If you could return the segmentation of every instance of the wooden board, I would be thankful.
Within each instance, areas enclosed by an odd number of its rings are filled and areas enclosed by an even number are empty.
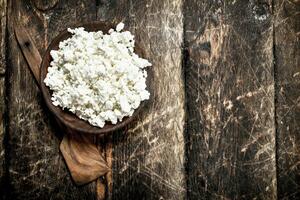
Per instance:
[[[71,181],[69,173],[59,151],[59,142],[63,133],[58,132],[58,128],[53,120],[42,99],[41,95],[16,42],[14,35],[14,18],[25,27],[33,38],[41,54],[44,53],[49,41],[61,31],[70,25],[76,23],[95,19],[96,14],[95,1],[61,1],[57,0],[49,1],[22,1],[14,0],[9,2],[8,7],[8,31],[10,36],[8,46],[8,85],[9,89],[8,98],[8,141],[9,149],[7,149],[8,159],[9,181],[7,184],[7,192],[9,199],[96,199],[96,192],[95,183],[82,187],[78,187]]]
[[[274,97],[273,62],[273,48],[271,12],[272,2],[244,1],[240,0],[230,1],[206,1],[187,0],[184,7],[184,12],[186,56],[185,70],[186,76],[187,110],[187,177],[188,199],[275,199],[277,194],[276,185]]]
[[[275,2],[274,15],[275,20],[274,24],[275,30],[275,63],[277,87],[276,93],[277,101],[276,107],[277,119],[277,150],[278,154],[277,158],[278,186],[278,199],[297,199],[300,195],[300,42],[299,38],[300,28],[300,1],[288,1],[280,0]]]
[[[6,36],[6,16],[7,4],[6,0],[0,0],[0,72],[1,78],[3,78],[5,71],[5,52],[6,42],[5,44]]]
[[[300,53],[299,31],[300,23],[300,5],[298,0],[227,1],[195,0],[125,0],[119,1],[101,0],[91,1],[33,0],[29,1],[9,0],[0,0],[0,180],[0,199],[175,199],[297,199],[299,195],[300,131],[300,67],[299,63]],[[35,41],[40,53],[44,53],[50,41],[63,29],[73,24],[92,20],[123,21],[136,36],[136,40],[140,41],[148,59],[153,63],[153,77],[154,87],[150,88],[152,97],[147,107],[131,125],[123,130],[116,132],[110,137],[98,138],[99,148],[113,170],[107,176],[83,187],[76,187],[71,178],[59,150],[59,145],[62,135],[43,101],[40,93],[17,44],[13,33],[15,17],[27,29]]]
[[[6,42],[5,44],[6,36],[6,0],[0,0],[0,187],[1,187],[4,177],[4,169],[5,153],[5,149],[3,144],[4,142],[4,118],[5,104],[5,52]],[[1,190],[0,188],[0,192],[1,194]]]
[[[154,87],[150,89],[152,95],[147,107],[143,113],[139,116],[139,119],[124,131],[119,132],[114,134],[112,145],[113,149],[112,176],[112,186],[110,189],[109,199],[185,199],[184,142],[183,133],[184,135],[184,84],[181,61],[182,61],[181,50],[183,26],[182,21],[182,0],[168,0],[134,1],[126,0],[124,1],[100,1],[97,14],[98,19],[118,22],[122,20],[136,36],[136,40],[140,42],[146,54],[146,56],[153,64],[153,77]]]

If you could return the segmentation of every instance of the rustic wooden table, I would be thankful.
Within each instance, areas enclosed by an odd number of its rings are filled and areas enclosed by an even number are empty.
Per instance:
[[[173,199],[299,199],[300,191],[300,0],[232,0],[228,1],[198,0],[67,0],[0,0],[0,165],[0,199]],[[62,30],[75,23],[99,20],[116,22],[123,21],[136,36],[145,50],[147,58],[153,63],[155,87],[150,101],[137,120],[124,130],[119,131],[104,139],[96,139],[99,145],[105,146],[103,153],[113,171],[107,176],[83,187],[76,187],[72,181],[63,159],[59,151],[59,145],[62,135],[45,105],[33,77],[17,44],[14,34],[14,19],[25,26],[35,41],[42,55],[50,41]]]

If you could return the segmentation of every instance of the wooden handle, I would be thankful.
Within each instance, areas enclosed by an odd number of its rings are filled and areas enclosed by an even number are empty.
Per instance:
[[[70,171],[73,179],[76,184],[80,185],[85,184],[92,181],[108,172],[109,170],[106,162],[99,152],[95,144],[93,144],[92,140],[86,136],[81,135],[78,133],[74,133],[70,134],[65,134],[60,146],[60,149]],[[15,32],[16,38],[30,69],[34,76],[37,82],[40,88],[40,67],[42,60],[41,56],[32,39],[25,29],[25,28],[18,25],[15,20],[16,25],[15,28]]]
[[[15,33],[18,43],[27,62],[31,71],[33,74],[39,86],[40,86],[40,65],[42,61],[42,59],[39,52],[34,43],[32,39],[24,28],[22,28],[19,26],[15,26]]]
[[[78,185],[82,185],[92,181],[105,174],[110,171],[105,160],[100,154],[98,149],[92,142],[92,138],[88,138],[87,136],[83,136],[77,133],[75,134],[65,134],[63,139],[60,145],[60,149],[62,153],[73,178],[74,182]]]

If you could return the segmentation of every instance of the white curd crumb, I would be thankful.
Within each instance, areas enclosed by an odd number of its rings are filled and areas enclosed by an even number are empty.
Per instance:
[[[124,27],[124,23],[120,23],[116,26],[116,30],[110,29],[107,35],[101,31],[95,32],[86,32],[83,27],[68,30],[73,36],[59,43],[59,49],[50,51],[52,60],[48,69],[48,73],[44,81],[47,86],[53,91],[51,99],[54,106],[59,106],[72,112],[82,119],[87,121],[94,126],[103,127],[107,121],[115,124],[126,116],[131,116],[136,108],[140,105],[141,101],[149,99],[150,94],[146,89],[146,81],[147,73],[145,68],[152,65],[149,61],[140,57],[134,53],[134,36],[128,31],[121,32]]]
[[[123,29],[125,25],[125,24],[121,22],[122,23],[119,23],[116,27],[116,31],[119,32],[122,30],[123,30]]]

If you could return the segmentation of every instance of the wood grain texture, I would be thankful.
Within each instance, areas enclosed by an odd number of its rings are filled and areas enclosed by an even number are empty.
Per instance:
[[[5,0],[0,0],[0,74],[2,78],[5,72],[5,56],[6,38],[6,17],[7,5],[7,1]]]
[[[78,185],[83,185],[95,180],[100,177],[106,174],[110,170],[108,167],[104,157],[100,154],[97,146],[93,142],[92,136],[88,137],[85,135],[78,133],[65,133],[64,137],[60,145],[60,149],[63,156],[74,181]]]
[[[186,58],[185,70],[186,74],[187,122],[187,177],[188,199],[276,199],[276,186],[274,97],[273,62],[273,44],[271,16],[271,4],[267,1],[258,1],[252,0],[248,1],[238,0],[232,1],[186,0],[184,11]]]
[[[277,116],[277,151],[278,192],[278,199],[298,199],[300,195],[300,33],[300,1],[294,1],[280,0],[275,2],[275,15],[274,19],[275,43],[275,66],[276,72],[277,90],[276,94],[277,98],[276,110]]]
[[[8,1],[8,37],[6,37],[6,0],[0,0],[0,166],[5,161],[5,166],[0,168],[0,199],[180,199],[297,199],[300,191],[299,175],[300,151],[299,141],[300,121],[300,69],[299,65],[300,45],[299,39],[300,19],[300,8],[299,0],[235,0],[229,1],[207,0],[89,0],[85,1],[75,0],[34,0],[26,1],[12,0]],[[92,20],[104,20],[116,23],[122,21],[135,35],[146,53],[145,57],[153,63],[151,95],[151,99],[135,121],[124,129],[116,132],[111,137],[97,138],[99,149],[113,171],[94,183],[77,188],[71,179],[65,163],[59,152],[59,145],[62,135],[44,102],[15,39],[13,17],[28,29],[40,53],[44,53],[51,40],[61,31],[71,25]],[[4,98],[7,98],[7,129],[5,140],[5,155],[3,147],[3,124]],[[184,125],[186,121],[186,144],[184,140]],[[184,165],[185,145],[186,149],[186,165]],[[183,41],[185,45],[183,54],[181,47]],[[1,179],[5,171],[5,179]],[[8,96],[4,97],[6,91]]]
[[[59,152],[59,141],[62,135],[56,130],[59,130],[44,103],[35,81],[15,40],[13,18],[15,18],[26,28],[33,39],[40,53],[44,53],[49,43],[58,33],[72,24],[92,20],[96,18],[95,1],[59,1],[55,7],[42,11],[35,7],[35,1],[23,1],[11,0],[8,6],[8,31],[9,35],[8,52],[8,68],[9,78],[7,87],[9,87],[8,102],[9,109],[8,116],[9,127],[8,132],[9,151],[8,149],[9,182],[8,199],[96,199],[96,192],[95,183],[82,187],[75,187],[75,185],[71,180],[69,173],[63,159]]]
[[[112,189],[109,199],[185,199],[184,150],[184,140],[183,136],[184,116],[184,91],[181,60],[182,61],[181,50],[183,26],[182,21],[182,0],[168,0],[164,1],[158,0],[143,1],[133,0],[124,0],[122,1],[99,1],[97,18],[116,22],[123,21],[135,35],[136,39],[140,43],[146,54],[146,58],[150,60],[153,64],[152,70],[154,87],[150,88],[151,92],[151,98],[143,112],[139,116],[138,120],[130,125],[126,131],[115,133],[113,138]]]
[[[23,54],[24,58],[25,58],[30,69],[38,85],[39,87],[40,85],[40,67],[42,60],[41,56],[35,45],[35,44],[30,36],[24,28],[24,27],[17,25],[17,22],[14,22],[14,33],[18,42],[20,48]]]
[[[5,158],[5,154],[4,137],[4,132],[5,128],[4,124],[4,120],[5,102],[5,81],[3,77],[1,77],[0,80],[0,187],[4,174],[5,168],[4,164]],[[0,189],[0,193],[1,195],[1,191]]]
[[[4,162],[5,158],[4,157],[5,153],[4,144],[3,146],[4,140],[3,142],[4,136],[4,121],[5,101],[5,72],[5,66],[6,68],[5,61],[5,56],[6,42],[5,44],[6,38],[6,0],[0,0],[0,184],[2,181],[2,179],[4,175]],[[1,194],[1,190],[0,188],[0,192]]]

